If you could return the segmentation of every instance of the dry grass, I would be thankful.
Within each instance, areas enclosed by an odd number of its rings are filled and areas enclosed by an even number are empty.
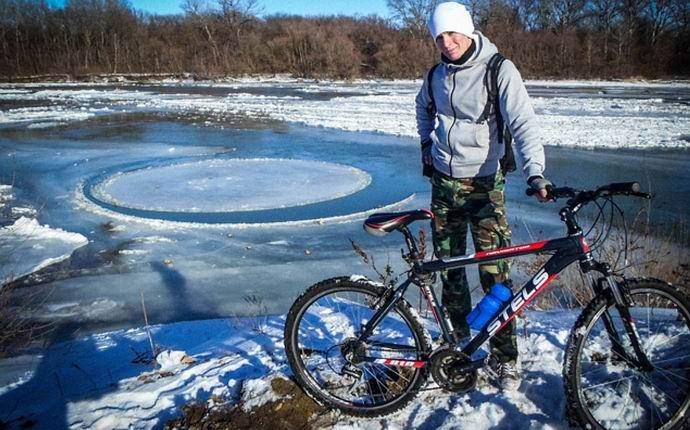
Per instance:
[[[616,274],[631,278],[647,277],[660,279],[672,283],[690,294],[690,231],[686,223],[679,221],[662,226],[654,225],[650,222],[647,211],[640,211],[628,228],[627,237],[621,223],[615,224],[607,241],[594,251],[594,258],[599,261],[609,263]],[[542,309],[583,307],[593,296],[590,277],[581,273],[576,262],[562,272],[552,286],[535,300],[535,305]],[[541,255],[530,258],[516,261],[517,268],[526,273],[535,273],[550,256]],[[606,232],[593,231],[593,235]],[[594,277],[596,272],[591,272]]]
[[[231,318],[233,327],[246,327],[255,332],[261,334],[265,334],[268,326],[268,308],[262,296],[255,294],[248,294],[242,297],[245,304],[243,312],[240,314],[234,314]]]
[[[22,348],[45,337],[54,327],[53,322],[44,322],[33,320],[32,316],[45,299],[45,294],[34,293],[19,295],[16,287],[9,284],[4,285],[0,284],[0,358],[10,356]]]

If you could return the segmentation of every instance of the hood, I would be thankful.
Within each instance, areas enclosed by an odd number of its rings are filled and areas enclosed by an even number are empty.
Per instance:
[[[471,58],[466,62],[460,66],[448,63],[444,63],[450,67],[460,67],[464,68],[471,67],[477,64],[486,63],[498,50],[496,46],[485,36],[480,31],[475,31],[472,35],[476,46],[475,51]]]

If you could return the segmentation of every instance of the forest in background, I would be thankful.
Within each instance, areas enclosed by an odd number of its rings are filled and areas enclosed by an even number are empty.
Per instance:
[[[140,13],[125,0],[67,0],[63,7],[56,7],[43,0],[0,0],[0,79],[39,75],[67,75],[73,77],[97,74],[191,74],[202,79],[225,76],[289,73],[298,77],[351,79],[376,77],[387,78],[419,78],[439,59],[426,27],[427,17],[438,0],[387,0],[391,18],[386,19],[376,16],[327,16],[309,17],[282,15],[261,17],[261,6],[259,0],[186,0],[182,2],[183,14],[162,16]],[[472,0],[463,2],[473,13],[475,25],[496,44],[503,53],[517,64],[524,76],[533,78],[686,78],[690,75],[690,2],[682,0]]]

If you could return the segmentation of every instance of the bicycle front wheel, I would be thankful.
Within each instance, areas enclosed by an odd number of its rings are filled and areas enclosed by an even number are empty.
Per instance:
[[[575,425],[590,429],[679,429],[688,423],[690,400],[690,306],[688,298],[671,285],[657,280],[644,279],[627,282],[631,303],[629,310],[636,327],[640,345],[652,366],[648,368],[635,363],[635,353],[621,317],[618,313],[612,299],[603,295],[596,297],[582,313],[571,333],[566,352],[564,371],[568,416]]]
[[[430,350],[430,341],[416,313],[406,301],[402,300],[386,315],[376,327],[372,336],[365,343],[357,340],[363,327],[373,317],[386,289],[365,279],[335,278],[315,284],[296,300],[288,314],[285,327],[285,348],[288,361],[298,384],[316,401],[331,408],[336,408],[350,415],[369,417],[385,415],[400,409],[413,399],[420,387],[425,382],[427,373],[426,367],[415,367],[414,362],[423,360]]]

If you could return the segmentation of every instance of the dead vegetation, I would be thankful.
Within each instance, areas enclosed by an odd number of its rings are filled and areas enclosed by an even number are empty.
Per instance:
[[[168,422],[164,428],[169,429],[211,430],[240,429],[267,430],[280,430],[328,428],[334,424],[332,416],[321,406],[316,403],[309,397],[292,381],[282,378],[276,378],[271,381],[271,388],[279,399],[245,411],[243,401],[233,405],[223,403],[222,399],[215,398],[207,403],[192,403],[185,405],[182,409],[182,416]]]
[[[143,14],[125,0],[49,2],[42,0],[0,0],[0,74],[6,78],[59,79],[89,79],[92,74],[119,74],[137,80],[170,75],[200,79],[227,75],[288,73],[301,77],[352,79],[363,77],[420,78],[431,65],[439,60],[426,28],[426,22],[436,0],[387,1],[392,20],[376,16],[321,16],[271,15],[262,17],[256,0],[185,0],[184,14],[164,16]],[[474,0],[469,3],[476,25],[529,77],[592,78],[615,78],[687,76],[690,55],[687,45],[690,15],[690,7],[683,1],[616,2],[587,0],[565,2],[525,0]]]
[[[622,222],[615,222],[608,238],[600,247],[593,247],[595,259],[610,264],[616,274],[628,278],[657,278],[673,284],[690,294],[690,230],[685,222],[677,221],[663,226],[652,224],[648,216],[648,208],[640,211],[627,228],[627,235]],[[592,282],[597,273],[592,272],[593,278],[583,275],[576,262],[562,272],[550,287],[535,300],[535,305],[541,309],[564,308],[573,308],[585,306],[593,297]],[[518,271],[528,274],[535,274],[550,256],[540,255],[524,259],[517,259],[514,263]],[[592,231],[592,237],[606,234],[604,230]]]
[[[2,285],[0,282],[0,358],[11,356],[18,350],[40,340],[52,331],[54,324],[50,322],[39,321],[31,318],[35,311],[43,302],[45,298],[45,293],[32,292],[28,294],[19,295],[16,287],[10,284]]]

